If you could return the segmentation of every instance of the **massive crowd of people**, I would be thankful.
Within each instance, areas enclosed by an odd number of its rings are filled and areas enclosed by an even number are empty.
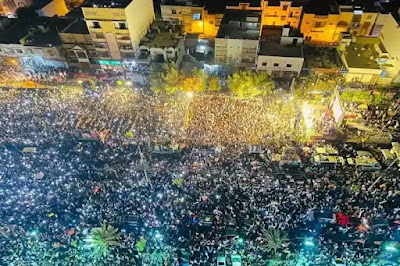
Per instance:
[[[215,265],[217,256],[222,253],[228,255],[236,252],[242,255],[244,265],[268,265],[267,260],[275,257],[278,265],[332,265],[338,257],[347,265],[394,265],[400,263],[396,252],[388,252],[383,247],[387,241],[400,241],[396,222],[400,220],[398,171],[390,170],[372,187],[377,174],[359,171],[350,166],[340,166],[329,169],[313,165],[308,154],[303,154],[305,130],[300,121],[301,110],[291,98],[274,98],[264,101],[248,101],[216,96],[196,96],[192,99],[182,96],[167,99],[126,90],[109,90],[76,98],[62,98],[57,91],[22,91],[4,90],[0,108],[0,265],[141,265],[178,265],[187,259],[190,265]],[[84,241],[93,227],[99,226],[104,222],[122,230],[121,245],[113,249],[108,257],[97,263],[88,255],[90,251]],[[271,159],[272,153],[278,153],[286,146],[295,146],[301,156],[302,165],[276,165]],[[274,252],[268,249],[266,229],[275,229],[288,234],[288,242]],[[354,147],[338,143],[338,148],[343,156],[353,156]],[[134,245],[142,238],[148,239],[145,254],[138,253]],[[341,218],[332,224],[320,219],[318,214],[326,217],[335,214]],[[261,153],[249,154],[251,144],[262,144]],[[161,255],[161,261],[151,262],[147,261],[155,254]],[[378,227],[373,224],[378,218],[388,222]],[[35,147],[35,151],[25,152],[24,147]],[[171,147],[159,153],[159,146]],[[127,227],[125,219],[136,222]]]

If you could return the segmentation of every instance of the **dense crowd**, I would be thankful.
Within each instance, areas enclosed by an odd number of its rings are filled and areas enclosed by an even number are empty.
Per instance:
[[[0,84],[3,86],[10,86],[17,82],[28,82],[26,81],[35,82],[39,82],[44,84],[48,84],[54,82],[64,82],[67,77],[67,70],[64,68],[38,65],[31,68],[23,68],[19,66],[14,66],[12,67],[8,66],[4,66],[0,67],[0,70],[2,74],[0,78]]]
[[[399,241],[396,221],[400,220],[397,172],[387,171],[378,184],[369,189],[377,177],[375,173],[360,172],[349,166],[328,169],[312,165],[308,156],[300,152],[304,148],[298,141],[304,138],[298,108],[292,99],[278,99],[248,101],[222,97],[195,96],[192,100],[179,95],[171,100],[125,90],[117,91],[109,90],[87,97],[65,99],[59,97],[57,91],[27,91],[16,94],[9,90],[2,93],[10,95],[0,102],[0,183],[0,260],[2,265],[95,265],[83,240],[90,233],[90,229],[106,222],[122,230],[121,246],[113,249],[110,256],[95,264],[134,265],[163,265],[145,261],[154,253],[161,254],[165,265],[177,265],[187,257],[191,265],[214,265],[219,252],[243,254],[243,265],[266,265],[266,259],[273,257],[284,260],[277,265],[300,265],[299,261],[316,265],[331,265],[336,258],[340,258],[348,265],[369,265],[373,263],[400,263],[395,253],[387,253],[382,246],[387,240]],[[280,152],[284,146],[295,146],[301,155],[303,163],[295,166],[276,166],[271,160],[271,154]],[[267,248],[266,229],[275,229],[288,234],[290,243],[278,248],[276,254]],[[317,219],[317,213],[338,214],[361,221],[330,224]],[[376,228],[361,225],[363,220],[373,221],[376,217],[388,221],[391,226]],[[134,244],[142,238],[147,239],[146,255],[138,254]],[[262,142],[264,154],[249,154],[248,145]],[[352,146],[338,145],[339,151],[349,157],[355,152]],[[172,147],[178,145],[180,149],[167,149],[166,153],[154,152],[160,145]],[[132,227],[125,227],[124,219],[128,216],[138,222]],[[36,152],[23,152],[23,147],[36,146]],[[304,245],[304,239],[310,239],[314,244],[311,248]],[[238,237],[243,238],[245,243],[238,244]],[[205,217],[213,218],[208,226]]]

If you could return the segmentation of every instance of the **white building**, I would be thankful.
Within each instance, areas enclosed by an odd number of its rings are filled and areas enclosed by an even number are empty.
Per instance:
[[[304,62],[303,45],[302,47],[303,37],[298,31],[292,30],[288,27],[278,27],[264,26],[263,28],[257,60],[257,71],[266,71],[269,75],[277,77],[290,77],[299,76]]]
[[[255,67],[256,60],[259,42],[259,38],[261,18],[261,13],[256,11],[238,10],[227,10],[224,16],[215,41],[215,63],[218,64],[235,68],[248,69]]]

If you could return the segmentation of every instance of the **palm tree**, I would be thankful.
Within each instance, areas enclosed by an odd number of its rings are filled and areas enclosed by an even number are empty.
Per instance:
[[[276,255],[278,249],[283,248],[281,247],[288,243],[288,237],[286,233],[275,229],[269,229],[267,230],[263,230],[263,238],[265,239],[266,243],[262,248],[267,250],[268,251],[273,251],[273,254]]]
[[[106,257],[110,252],[110,248],[115,246],[119,246],[120,233],[118,233],[118,229],[110,225],[103,224],[102,227],[97,227],[92,229],[89,237],[85,240],[93,250],[92,257],[99,258]]]

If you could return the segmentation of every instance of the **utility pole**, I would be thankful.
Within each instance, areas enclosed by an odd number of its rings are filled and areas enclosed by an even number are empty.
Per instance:
[[[376,184],[376,183],[380,181],[380,180],[387,171],[400,159],[398,158],[396,158],[385,170],[381,173],[375,181],[368,189],[368,191],[372,189]]]

